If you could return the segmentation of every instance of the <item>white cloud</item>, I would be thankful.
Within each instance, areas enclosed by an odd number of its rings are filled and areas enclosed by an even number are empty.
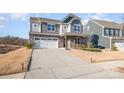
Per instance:
[[[6,21],[8,19],[4,18],[6,17],[0,16],[0,20],[2,21]]]
[[[105,16],[106,15],[101,13],[97,13],[91,17],[94,19],[103,19]]]
[[[27,21],[30,14],[26,13],[11,13],[10,15],[11,19],[24,21]]]
[[[8,18],[3,17],[5,16],[0,16],[0,28],[4,28],[5,27],[5,23],[7,19]]]
[[[6,25],[2,24],[1,23],[0,28],[5,28],[5,26]]]
[[[107,18],[107,14],[101,13],[97,13],[95,14],[89,14],[83,18],[84,20],[85,25],[90,19],[95,19],[102,20],[113,21]]]

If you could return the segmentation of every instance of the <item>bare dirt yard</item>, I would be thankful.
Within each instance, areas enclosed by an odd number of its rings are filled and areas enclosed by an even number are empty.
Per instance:
[[[90,62],[91,62],[91,59],[93,63],[102,62],[114,60],[124,60],[124,51],[116,51],[102,50],[102,52],[93,52],[81,50],[76,49],[72,49],[72,50],[67,51],[70,52],[68,53],[74,56],[76,56],[82,59],[83,60]]]
[[[28,63],[29,57],[30,59],[32,49],[22,48],[18,49],[7,53],[5,54],[0,54],[0,75],[14,74],[15,73],[26,71]]]
[[[4,54],[17,49],[21,48],[23,46],[15,45],[4,44],[0,44],[0,54]]]

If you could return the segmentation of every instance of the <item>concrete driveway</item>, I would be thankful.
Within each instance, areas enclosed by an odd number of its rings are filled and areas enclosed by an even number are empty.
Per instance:
[[[115,71],[111,69],[115,68],[119,66],[123,66],[124,68],[124,61],[110,61],[106,62],[94,63],[93,64],[83,61],[80,59],[74,56],[72,56],[68,54],[68,50],[60,49],[35,49],[33,52],[32,58],[32,62],[31,69],[29,72],[26,72],[15,74],[3,76],[0,76],[0,79],[24,79],[22,78],[29,79],[122,79],[120,78],[124,79],[124,73],[115,72]]]
[[[68,79],[75,78],[83,76],[90,74],[101,72],[103,71],[103,68],[99,67],[87,62],[85,62],[78,58],[70,55],[66,52],[69,50],[59,49],[35,49],[32,56],[32,60],[31,71],[27,72],[26,77],[24,78],[29,79],[56,79],[54,78],[59,79]]]

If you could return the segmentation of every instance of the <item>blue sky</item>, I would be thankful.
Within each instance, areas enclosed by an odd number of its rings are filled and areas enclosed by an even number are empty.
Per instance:
[[[57,19],[61,20],[68,14],[66,13],[4,13],[6,14],[2,13],[0,15],[0,36],[5,36],[9,35],[12,36],[16,36],[24,38],[28,38],[29,28],[29,17],[32,16],[39,17],[43,17]],[[98,19],[102,19],[111,21],[120,22],[118,23],[124,22],[124,14],[122,13],[76,13],[77,16],[80,16],[85,23],[91,18]]]

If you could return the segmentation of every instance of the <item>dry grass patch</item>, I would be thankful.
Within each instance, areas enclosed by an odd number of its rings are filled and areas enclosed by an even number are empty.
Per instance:
[[[75,49],[71,50],[70,49],[69,54],[70,54],[74,56],[76,56],[82,59],[83,60],[90,62],[91,62],[91,57],[92,59],[92,60],[94,63],[97,62],[101,62],[113,60],[124,60],[124,52],[120,51],[114,51],[102,50],[102,52],[93,52],[81,50]]]
[[[124,73],[124,67],[118,67],[114,69],[113,70],[117,72]]]
[[[31,55],[31,49],[24,48],[20,48],[20,49],[15,50],[11,52],[5,54],[1,54],[0,57],[0,75],[12,74],[13,73],[22,72],[26,70],[27,69],[28,61],[28,60]]]

